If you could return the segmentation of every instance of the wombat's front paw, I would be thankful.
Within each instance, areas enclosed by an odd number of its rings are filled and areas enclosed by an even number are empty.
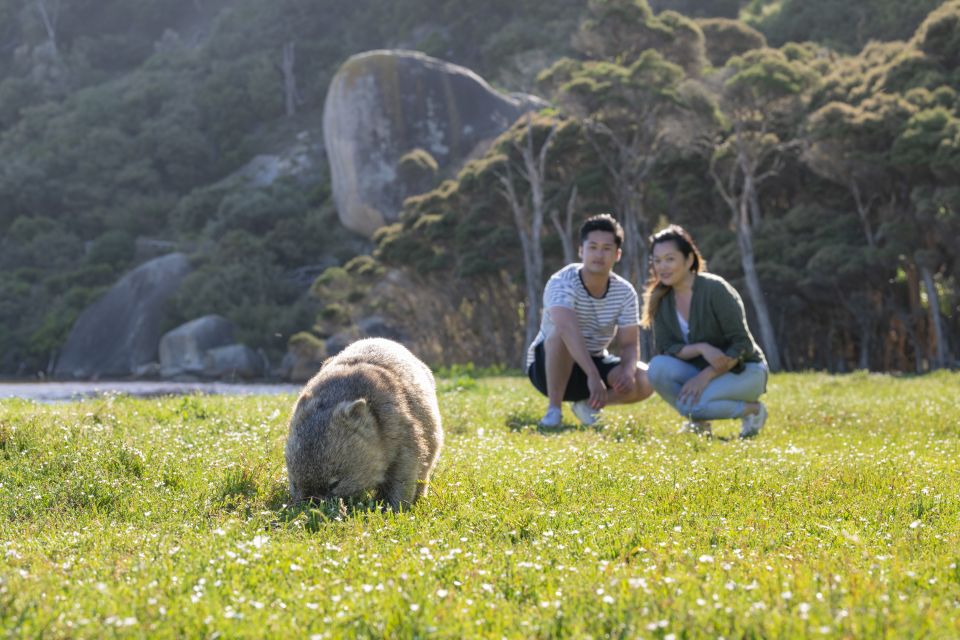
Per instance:
[[[410,493],[403,484],[396,483],[383,488],[379,492],[379,498],[384,504],[385,508],[388,507],[394,512],[398,512],[402,510],[408,510],[412,505],[413,500],[406,494]]]

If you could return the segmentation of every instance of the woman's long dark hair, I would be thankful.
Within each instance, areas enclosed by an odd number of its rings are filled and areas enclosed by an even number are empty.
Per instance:
[[[653,251],[656,245],[667,242],[674,242],[686,260],[692,254],[694,258],[691,268],[692,273],[696,274],[706,270],[706,263],[690,234],[679,225],[671,225],[652,235],[649,240],[650,244],[649,250],[650,258],[649,272],[643,298],[644,302],[644,309],[641,321],[641,326],[648,329],[652,326],[662,298],[670,291],[671,287],[662,284],[657,277],[653,265]]]

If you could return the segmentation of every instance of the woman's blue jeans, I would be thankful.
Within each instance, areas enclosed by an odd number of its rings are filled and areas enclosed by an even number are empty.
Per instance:
[[[768,373],[766,365],[759,363],[746,363],[743,370],[739,373],[727,372],[712,380],[706,387],[696,403],[678,403],[677,398],[681,389],[685,383],[699,373],[699,369],[686,361],[667,355],[657,355],[649,362],[648,375],[651,384],[657,393],[682,415],[693,421],[738,418],[743,416],[745,405],[749,402],[757,402],[760,396],[765,390]]]

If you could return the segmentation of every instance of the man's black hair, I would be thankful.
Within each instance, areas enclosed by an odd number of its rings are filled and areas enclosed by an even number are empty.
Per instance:
[[[588,218],[582,225],[580,229],[580,244],[583,244],[589,234],[594,231],[604,231],[613,233],[617,247],[621,249],[624,239],[624,232],[622,227],[611,214],[599,214]]]

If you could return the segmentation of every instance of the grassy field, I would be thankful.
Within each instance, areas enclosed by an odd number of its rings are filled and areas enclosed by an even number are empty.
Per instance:
[[[545,404],[522,378],[442,379],[440,400],[448,439],[429,496],[407,513],[387,514],[358,501],[341,514],[333,505],[289,506],[282,452],[292,397],[189,397],[142,400],[118,397],[55,406],[4,400],[0,408],[0,634],[10,637],[492,637],[795,638],[799,637],[960,637],[960,373],[912,378],[866,375],[785,374],[772,377],[766,399],[772,417],[758,439],[737,441],[737,423],[715,423],[715,439],[676,433],[679,420],[659,398],[637,406],[607,410],[604,428],[570,428],[543,434],[534,426]]]

